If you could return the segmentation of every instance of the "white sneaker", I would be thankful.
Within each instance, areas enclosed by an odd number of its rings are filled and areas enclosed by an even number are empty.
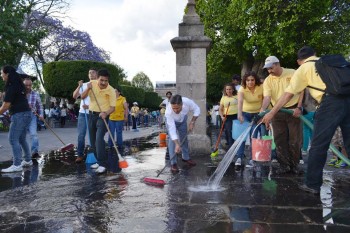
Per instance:
[[[9,168],[3,169],[0,171],[6,173],[17,172],[21,172],[23,169],[21,165],[17,166],[13,165],[12,164]]]
[[[250,160],[246,166],[246,168],[250,168],[254,167],[254,161],[252,160]]]
[[[96,169],[100,166],[98,165],[100,164],[96,163],[90,166],[92,169]]]
[[[279,161],[277,159],[273,159],[272,162],[273,163],[277,163]]]
[[[96,173],[100,173],[99,174],[106,172],[106,168],[102,166],[99,166],[96,171]]]
[[[28,162],[27,162],[23,160],[21,164],[22,167],[28,167],[33,165],[33,162],[31,160]]]
[[[304,164],[304,161],[301,159],[300,158],[299,164]]]
[[[235,163],[236,166],[241,166],[241,158],[238,158]]]

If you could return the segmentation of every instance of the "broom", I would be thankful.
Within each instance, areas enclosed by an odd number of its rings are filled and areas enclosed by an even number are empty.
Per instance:
[[[158,179],[159,175],[164,171],[168,164],[166,163],[163,168],[159,171],[155,178],[145,177],[143,180],[144,182],[148,184],[161,186],[165,185],[165,181],[161,179]],[[182,146],[184,142],[187,137],[188,133],[187,133],[185,137],[183,139],[180,144],[180,148]],[[171,161],[177,154],[175,153],[170,159],[169,161]]]
[[[84,107],[85,117],[85,121],[87,129],[88,135],[89,146],[87,154],[87,157],[85,161],[86,164],[93,164],[97,163],[97,160],[94,154],[94,153],[91,148],[91,142],[89,129],[86,110]],[[85,102],[83,98],[83,103],[85,106]],[[81,90],[83,93],[83,89],[81,86]]]
[[[63,153],[70,150],[74,149],[74,144],[70,143],[69,144],[65,144],[62,140],[53,130],[47,123],[45,120],[43,121],[45,125],[59,140],[64,146],[63,145],[60,149],[60,151]],[[32,112],[38,117],[40,117],[36,112]]]
[[[210,156],[211,156],[212,159],[216,157],[217,155],[218,157],[218,149],[219,143],[221,139],[221,137],[224,127],[225,122],[227,118],[227,114],[230,106],[230,101],[226,110],[226,111],[224,119],[223,119],[220,131],[216,144],[213,151]]]
[[[120,154],[118,150],[114,140],[112,140],[114,146],[114,148],[118,156],[119,162],[119,167],[122,168],[127,168],[128,166],[128,164],[126,160],[124,160],[124,159]],[[103,120],[109,134],[109,135],[111,138],[112,139],[114,138],[105,119],[102,118],[102,120]],[[101,108],[96,97],[94,92],[92,88],[91,91],[92,92],[95,99],[100,112],[102,112]]]

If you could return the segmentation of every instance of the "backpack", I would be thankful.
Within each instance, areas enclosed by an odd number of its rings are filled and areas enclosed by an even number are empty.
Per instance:
[[[334,95],[343,96],[350,96],[350,63],[341,55],[326,55],[317,60],[309,60],[315,63],[315,67],[317,72],[326,86],[326,89],[321,91]],[[319,90],[321,89],[310,86],[307,87]]]

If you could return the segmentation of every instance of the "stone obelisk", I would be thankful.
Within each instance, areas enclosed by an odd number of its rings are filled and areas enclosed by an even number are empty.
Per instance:
[[[179,24],[179,36],[172,39],[171,44],[176,54],[176,83],[177,93],[193,100],[200,106],[201,114],[199,118],[197,119],[194,131],[189,135],[190,151],[191,155],[202,154],[210,154],[210,139],[207,135],[206,131],[207,127],[206,118],[207,111],[206,104],[206,56],[211,44],[211,39],[204,35],[204,26],[195,10],[195,0],[189,0],[187,4],[187,12],[183,17],[183,22]],[[192,118],[189,116],[188,121]]]

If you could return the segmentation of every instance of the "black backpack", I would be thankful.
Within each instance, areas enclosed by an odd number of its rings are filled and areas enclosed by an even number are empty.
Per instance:
[[[350,63],[341,55],[326,55],[317,60],[309,60],[315,62],[316,71],[320,76],[322,80],[326,85],[326,89],[324,90],[310,86],[308,87],[322,91],[334,95],[346,96],[350,96]]]

